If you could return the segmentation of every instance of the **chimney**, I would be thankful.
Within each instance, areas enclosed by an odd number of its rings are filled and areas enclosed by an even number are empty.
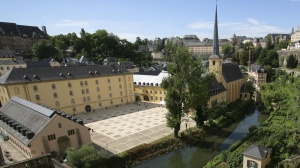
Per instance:
[[[46,26],[42,26],[42,30],[47,37],[47,35]]]

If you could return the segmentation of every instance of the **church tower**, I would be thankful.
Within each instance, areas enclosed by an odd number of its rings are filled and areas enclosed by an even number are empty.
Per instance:
[[[216,7],[215,18],[214,29],[213,46],[212,54],[209,58],[209,71],[210,73],[214,73],[218,82],[221,82],[222,70],[222,57],[220,55],[219,50],[219,46],[218,29],[217,11],[217,5]]]

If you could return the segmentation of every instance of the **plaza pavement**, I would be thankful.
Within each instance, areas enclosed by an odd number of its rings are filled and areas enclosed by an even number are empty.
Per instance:
[[[171,134],[173,134],[173,129],[166,126],[166,116],[167,109],[163,107],[159,107],[159,104],[141,102],[140,105],[133,104],[129,104],[116,107],[111,107],[107,109],[99,109],[94,112],[77,114],[76,116],[80,118],[84,121],[85,126],[91,128],[91,135],[92,143],[97,147],[102,148],[106,150],[111,154],[115,154],[120,153],[127,150],[144,143],[149,143]],[[196,126],[196,124],[193,120],[189,119],[187,126],[192,127]],[[186,125],[184,121],[181,125],[181,131],[186,130]]]

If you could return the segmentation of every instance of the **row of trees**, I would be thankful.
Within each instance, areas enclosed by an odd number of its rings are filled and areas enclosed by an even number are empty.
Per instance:
[[[91,61],[96,61],[101,63],[106,57],[115,57],[121,60],[128,60],[132,61],[136,64],[141,66],[150,65],[152,60],[150,53],[144,52],[137,52],[139,45],[147,44],[148,40],[146,39],[142,40],[138,37],[135,43],[131,43],[125,39],[121,39],[117,36],[104,30],[98,30],[92,34],[88,33],[82,28],[80,32],[80,37],[77,37],[76,33],[69,33],[66,35],[61,34],[56,36],[50,36],[50,44],[45,41],[41,41],[33,46],[32,50],[34,55],[39,59],[41,59],[53,57],[59,60],[63,58],[68,56],[80,58],[83,55]],[[75,52],[73,52],[69,56],[66,50],[71,46]]]

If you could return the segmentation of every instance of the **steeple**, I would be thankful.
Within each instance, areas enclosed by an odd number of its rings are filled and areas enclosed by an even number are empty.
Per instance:
[[[214,30],[213,45],[212,56],[211,54],[210,58],[221,58],[219,51],[219,42],[218,31],[218,27],[217,12],[217,4],[216,6],[215,17]]]

